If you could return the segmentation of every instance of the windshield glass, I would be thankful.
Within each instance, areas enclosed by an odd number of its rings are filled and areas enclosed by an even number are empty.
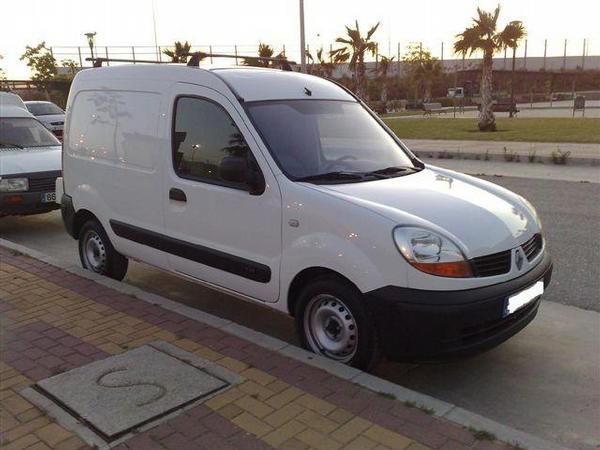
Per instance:
[[[56,105],[52,103],[35,103],[29,104],[29,102],[26,106],[30,113],[36,116],[48,115],[59,114],[64,114],[64,111]]]
[[[32,118],[0,118],[0,145],[6,147],[10,146],[25,147],[57,146],[61,145],[54,135],[49,131],[40,123],[36,120]]]
[[[414,168],[413,163],[398,144],[385,130],[360,104],[355,102],[324,100],[287,100],[283,101],[254,102],[248,104],[248,111],[283,172],[294,180],[333,172],[354,173],[363,173],[381,170],[394,166]],[[364,178],[354,177],[360,180]]]

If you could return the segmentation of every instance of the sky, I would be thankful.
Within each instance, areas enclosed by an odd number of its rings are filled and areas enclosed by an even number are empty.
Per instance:
[[[233,45],[238,45],[238,52],[253,53],[259,41],[271,44],[278,52],[285,44],[288,57],[299,59],[299,29],[298,0],[107,0],[101,1],[79,0],[0,0],[2,19],[0,29],[0,65],[9,79],[29,79],[29,69],[19,59],[27,44],[33,46],[42,41],[54,47],[58,61],[70,57],[77,60],[76,46],[88,49],[84,33],[93,31],[97,33],[96,44],[102,54],[105,46],[154,46],[153,8],[158,46],[169,46],[176,40],[188,41],[199,46],[213,45],[213,51],[233,52]],[[440,56],[443,41],[445,58],[449,57],[454,36],[469,24],[477,6],[491,11],[498,4],[498,0],[424,0],[414,1],[392,0],[305,0],[305,19],[306,41],[311,49],[322,46],[326,48],[357,18],[363,31],[380,20],[380,26],[374,37],[380,44],[380,53],[396,55],[399,42],[402,54],[409,43],[421,41],[436,56]],[[582,55],[584,38],[588,40],[588,54],[600,54],[600,0],[501,0],[500,26],[512,20],[522,20],[528,31],[528,56],[542,56],[544,47],[544,39],[548,39],[548,55],[562,56],[564,39],[568,40],[567,54]],[[130,48],[125,48],[121,57],[131,57]],[[517,54],[523,55],[523,44]]]

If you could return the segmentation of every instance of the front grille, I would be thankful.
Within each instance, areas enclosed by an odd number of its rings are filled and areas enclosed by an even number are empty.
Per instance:
[[[475,276],[480,277],[486,277],[504,274],[509,272],[511,267],[511,250],[505,251],[472,259],[471,261]]]
[[[57,177],[48,177],[44,178],[29,178],[29,192],[51,192],[55,191],[55,185]]]
[[[532,260],[538,255],[542,248],[543,244],[542,237],[540,233],[536,234],[530,239],[521,246],[526,255],[528,262]]]

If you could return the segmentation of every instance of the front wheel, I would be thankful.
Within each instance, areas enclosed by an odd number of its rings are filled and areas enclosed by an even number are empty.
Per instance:
[[[128,260],[114,249],[106,233],[100,223],[95,220],[90,220],[84,224],[79,234],[79,253],[82,266],[86,269],[117,280],[122,280],[127,272],[128,264]]]
[[[361,293],[349,283],[333,278],[324,278],[315,281],[306,286],[300,293],[296,306],[295,317],[296,327],[303,346],[313,352],[345,364],[366,370],[373,366],[379,355],[379,351],[375,329],[365,308]]]

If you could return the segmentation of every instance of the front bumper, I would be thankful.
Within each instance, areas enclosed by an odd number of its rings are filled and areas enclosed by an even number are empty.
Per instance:
[[[61,171],[49,171],[45,172],[38,172],[14,174],[3,176],[3,178],[27,178],[29,181],[29,190],[24,192],[0,192],[0,216],[15,215],[23,215],[43,213],[51,211],[60,208],[59,204],[49,198],[48,195],[55,193],[55,186],[57,177],[61,176]]]
[[[60,205],[53,201],[49,202],[42,202],[42,192],[15,192],[13,193],[0,193],[0,216],[15,215],[23,215],[43,213],[51,211],[60,208]]]
[[[533,285],[542,279],[546,288],[550,282],[553,267],[550,255],[546,252],[541,262],[526,274],[507,282],[479,288],[457,291],[428,291],[392,286],[383,287],[365,294],[369,309],[375,321],[380,343],[385,354],[393,360],[439,360],[471,354],[486,350],[498,345],[524,328],[536,315],[541,299],[537,299],[504,318],[505,305],[508,297]]]

